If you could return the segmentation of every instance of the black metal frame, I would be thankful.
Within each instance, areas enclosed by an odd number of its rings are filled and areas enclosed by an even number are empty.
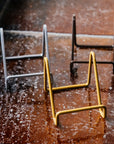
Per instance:
[[[72,25],[72,49],[71,58],[70,67],[70,71],[72,75],[74,74],[73,71],[73,64],[76,63],[84,63],[82,64],[86,63],[90,63],[87,61],[75,61],[74,58],[74,46],[81,48],[96,48],[101,49],[99,48],[105,49],[109,49],[113,50],[113,61],[96,61],[97,64],[112,64],[113,66],[113,75],[114,73],[114,45],[85,45],[77,44],[76,29],[76,17],[73,13],[73,18],[72,22],[73,20]]]

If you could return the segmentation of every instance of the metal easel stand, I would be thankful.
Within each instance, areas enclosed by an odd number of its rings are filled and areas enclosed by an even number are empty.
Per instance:
[[[96,61],[96,63],[101,64],[112,64],[113,66],[113,75],[114,73],[114,45],[83,45],[77,44],[76,29],[76,17],[77,16],[73,15],[73,19],[72,22],[73,20],[72,25],[72,48],[71,59],[70,66],[70,70],[72,77],[74,75],[73,68],[73,64],[76,63],[84,63],[82,64],[86,63],[90,63],[87,61],[75,61],[74,58],[74,46],[81,48],[97,48],[100,49],[100,48],[104,49],[102,48],[107,49],[111,49],[112,50],[113,48],[113,61]]]
[[[5,63],[9,60],[15,60],[24,59],[28,59],[28,58],[32,59],[36,58],[43,59],[43,58],[46,52],[46,56],[48,59],[48,61],[50,61],[49,58],[48,41],[47,28],[47,26],[45,25],[43,25],[43,30],[42,45],[42,53],[40,54],[26,55],[18,56],[6,57],[5,52],[4,37],[3,32],[3,28],[0,28],[0,34],[1,44],[2,58],[3,62],[4,74],[5,84],[5,88],[7,91],[8,83],[8,79],[13,78],[29,77],[32,76],[39,76],[44,74],[43,71],[38,73],[30,73],[24,74],[12,75],[8,75],[7,68],[7,64]]]
[[[48,61],[47,57],[44,57],[44,89],[45,91],[49,91],[51,105],[52,113],[53,120],[55,125],[57,126],[59,123],[59,116],[64,114],[78,112],[82,111],[95,109],[99,109],[99,111],[102,117],[105,118],[106,116],[106,108],[103,104],[102,106],[101,99],[100,90],[98,77],[96,61],[94,52],[90,52],[89,64],[88,69],[88,75],[87,82],[82,84],[71,85],[58,87],[52,87],[50,75],[50,70]],[[76,88],[88,87],[90,83],[91,75],[92,61],[93,59],[93,63],[95,78],[97,93],[98,105],[96,105],[84,107],[73,109],[66,110],[60,111],[59,110],[56,114],[55,112],[55,109],[53,93],[55,91],[65,90],[69,89]],[[49,88],[47,88],[47,80],[48,82]]]

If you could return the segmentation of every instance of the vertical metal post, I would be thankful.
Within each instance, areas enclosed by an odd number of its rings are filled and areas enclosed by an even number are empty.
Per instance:
[[[72,62],[74,59],[74,44],[76,47],[76,18],[75,14],[73,14],[72,23],[72,49],[71,58]],[[73,63],[70,65],[70,72],[73,73],[72,70],[73,72]]]
[[[48,59],[49,65],[49,69],[50,67],[50,62],[49,55],[48,44],[48,40],[47,27],[48,26],[44,25],[45,27],[45,38],[46,50],[46,56]]]
[[[114,22],[113,25],[113,46],[112,44],[113,50],[113,75],[114,73]],[[114,21],[114,16],[113,18],[113,23]]]
[[[73,13],[73,18],[72,22],[73,20],[72,27],[72,49],[71,60],[74,60],[74,44],[76,44],[76,39],[75,41],[76,35],[75,37],[76,32],[76,28],[75,15]]]
[[[44,62],[44,90],[46,93],[47,89],[47,74],[46,67],[45,58],[43,62]]]
[[[113,46],[112,44],[113,50],[113,62],[112,60],[113,64],[113,75],[114,73],[114,35],[113,37]]]
[[[48,60],[49,64],[49,69],[50,67],[50,62],[49,55],[48,44],[48,40],[47,27],[46,25],[43,26],[44,34],[44,41],[43,39],[44,43],[43,46],[44,44],[44,49],[46,53],[47,54],[45,54]]]
[[[45,33],[44,24],[43,26],[43,30],[42,43],[42,55],[44,58],[45,52]]]
[[[113,62],[112,60],[113,64],[113,75],[114,73],[114,45],[113,48]]]
[[[5,52],[4,39],[3,30],[4,29],[0,28],[0,35],[1,43],[2,57],[3,61],[4,73],[5,85],[6,90],[7,88],[7,74],[6,61]]]

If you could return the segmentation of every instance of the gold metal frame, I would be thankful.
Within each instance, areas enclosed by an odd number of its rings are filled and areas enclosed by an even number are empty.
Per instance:
[[[89,62],[88,73],[87,83],[82,84],[72,85],[57,87],[52,88],[52,86],[50,76],[50,71],[47,57],[44,57],[44,89],[45,91],[49,91],[51,104],[52,111],[53,121],[54,119],[54,123],[57,127],[59,119],[59,115],[70,113],[71,113],[87,110],[95,109],[99,109],[99,111],[102,117],[105,118],[106,116],[106,108],[105,106],[101,104],[101,98],[99,84],[97,69],[96,62],[95,54],[94,52],[90,52]],[[91,74],[92,60],[93,58],[93,63],[95,76],[96,86],[97,91],[98,105],[90,106],[79,108],[66,110],[60,111],[56,113],[55,112],[54,100],[53,95],[53,91],[62,90],[68,89],[75,88],[87,87],[90,83]],[[49,88],[47,88],[47,81],[48,79]]]

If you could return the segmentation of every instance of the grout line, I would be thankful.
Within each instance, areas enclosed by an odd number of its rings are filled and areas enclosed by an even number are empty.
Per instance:
[[[4,30],[5,33],[9,33],[18,34],[22,35],[20,34],[27,36],[41,36],[42,34],[42,32],[32,31],[26,31],[12,30]],[[113,39],[113,35],[95,35],[81,34],[77,34],[77,37],[81,37],[96,38],[107,38],[105,39],[109,38],[107,39]],[[70,37],[73,35],[69,33],[60,33],[48,32],[48,35],[51,36],[65,36]]]

